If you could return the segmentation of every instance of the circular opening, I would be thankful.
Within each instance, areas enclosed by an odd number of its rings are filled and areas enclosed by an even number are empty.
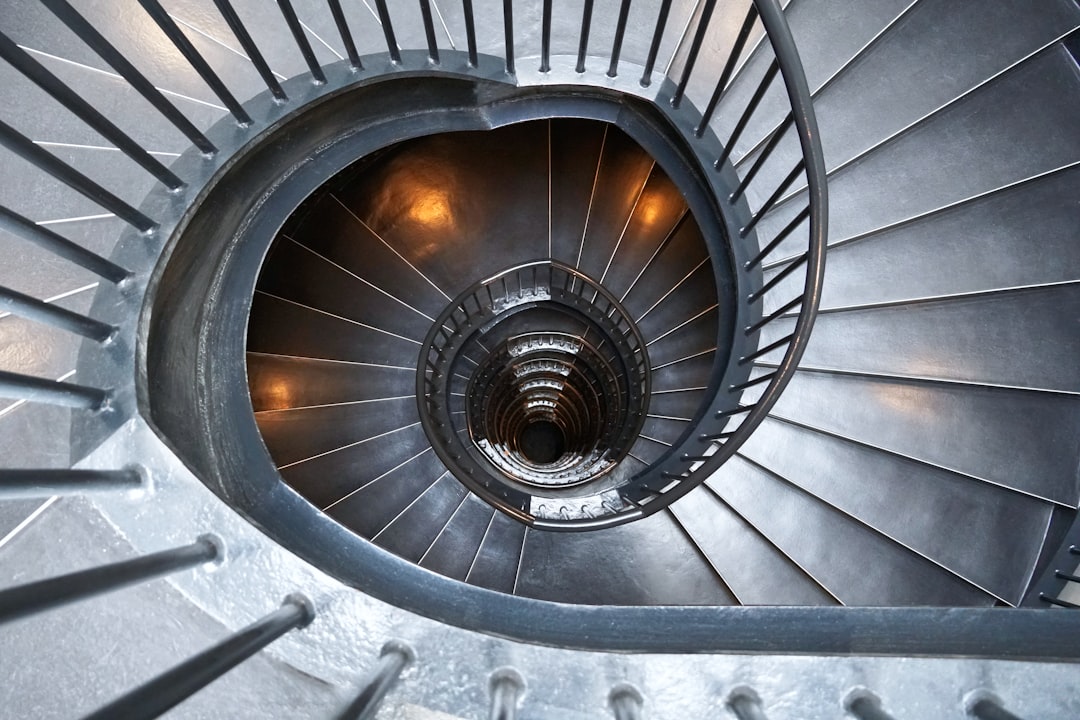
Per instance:
[[[393,88],[370,88],[374,102],[355,103],[356,93],[332,98],[271,133],[223,174],[186,223],[157,280],[147,335],[148,410],[160,431],[215,492],[285,546],[339,578],[423,614],[457,617],[468,589],[445,579],[478,584],[515,575],[517,562],[488,567],[446,546],[454,538],[475,539],[475,548],[523,548],[507,537],[549,538],[550,530],[592,530],[629,521],[648,490],[638,487],[671,469],[712,399],[713,374],[732,356],[733,316],[706,309],[737,307],[726,242],[690,158],[658,115],[631,100],[561,95],[548,106],[544,97],[491,95],[500,112],[444,112],[446,102],[487,103],[468,83],[445,83],[449,98]],[[527,426],[543,420],[559,426],[565,456],[592,445],[629,451],[600,483],[558,488],[531,487],[521,503],[512,486],[497,488],[492,473],[470,476],[446,466],[419,420],[416,378],[425,332],[462,290],[513,265],[552,261],[579,269],[622,303],[652,343],[647,352],[662,381],[641,431],[599,406],[645,408],[626,399],[626,368],[608,374],[601,363],[551,362],[551,354],[535,359],[577,374],[562,391],[569,401],[554,416],[511,414],[502,437],[521,463],[550,472],[566,459],[517,446]],[[551,329],[536,315],[501,340]],[[543,112],[617,119],[617,124],[580,119],[548,120]],[[467,388],[453,391],[456,417],[467,418]],[[605,354],[614,343],[591,330],[584,338]],[[408,112],[386,124],[387,95]],[[409,571],[400,558],[444,576]],[[508,281],[506,288],[517,303],[524,288]],[[624,426],[634,435],[627,445],[616,435]],[[470,427],[459,426],[461,438],[471,444]],[[534,596],[524,583],[517,594]]]
[[[566,441],[561,428],[554,422],[547,420],[531,421],[522,429],[516,443],[523,456],[528,460],[539,465],[548,465],[556,462],[565,452]]]

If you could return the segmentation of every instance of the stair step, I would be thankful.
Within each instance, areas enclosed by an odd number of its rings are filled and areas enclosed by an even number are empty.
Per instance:
[[[828,249],[828,278],[823,288],[821,308],[825,310],[863,304],[891,302],[956,293],[977,292],[1080,279],[1080,250],[1075,242],[1075,228],[1080,227],[1080,207],[1074,202],[1072,189],[1080,185],[1080,164],[1061,170],[928,216]],[[782,281],[774,292],[777,302],[765,297],[766,312],[780,305],[780,299],[798,294],[805,280],[797,275]],[[766,271],[766,281],[777,274],[778,268]]]
[[[1028,576],[1037,561],[1053,508],[1051,504],[925,464],[770,418],[750,437],[740,452],[761,466],[926,557],[932,559],[1009,603],[1018,604],[1026,589]]]
[[[369,480],[419,451],[427,440],[419,425],[415,402],[410,399],[406,401],[387,402],[375,412],[368,406],[334,406],[293,412],[265,413],[258,416],[259,428],[283,475],[290,484],[322,508],[355,488],[357,481]]]
[[[420,561],[420,566],[454,579],[464,580],[467,576],[483,540],[486,530],[493,521],[493,516],[498,512],[471,493],[466,498],[463,504],[457,508]]]
[[[377,474],[366,477],[352,477],[357,487],[327,511],[329,515],[358,534],[370,539],[392,523],[415,500],[431,487],[447,471],[430,447],[411,452],[414,447],[402,447],[400,455],[392,459],[397,461],[391,470],[380,470]]]
[[[979,606],[992,605],[995,599],[939,567],[741,457],[735,457],[706,482],[722,498],[846,605],[871,606],[926,605]]]
[[[550,256],[566,265],[575,266],[590,214],[591,200],[598,170],[603,161],[602,152],[605,148],[609,134],[613,137],[620,134],[597,123],[581,120],[549,122],[548,154],[550,185],[543,193],[549,207],[549,220],[544,224],[549,236],[545,239],[550,245]]]
[[[259,279],[259,290],[271,295],[376,328],[421,344],[435,319],[410,305],[408,288],[384,288],[360,275],[354,274],[297,242],[282,238],[271,250]],[[283,327],[280,332],[289,332]]]
[[[546,148],[535,141],[543,123],[522,123],[484,132],[456,132],[452,139],[433,135],[412,140],[392,150],[348,188],[337,194],[342,203],[448,296],[452,298],[478,280],[494,274],[515,263],[538,259],[546,249],[549,217],[548,200],[548,162]],[[499,148],[499,163],[476,163],[476,158],[489,156],[493,147]]]
[[[526,537],[517,595],[552,601],[593,605],[729,605],[737,602],[691,541],[673,519],[661,512],[641,520],[600,531],[569,533],[530,531]]]
[[[415,376],[413,371],[392,368],[365,366],[304,358],[247,353],[247,365],[253,408],[257,412],[323,405],[351,403],[371,403],[374,412],[386,402],[405,402],[402,397],[415,398]]]
[[[919,0],[864,0],[856,6],[845,0],[796,0],[788,4],[785,13],[802,62],[811,92],[817,91],[833,76],[857,60],[875,39]],[[722,142],[726,141],[774,56],[769,43],[763,43],[732,82],[717,111],[712,127]],[[779,126],[790,109],[790,102],[779,78],[764,97],[732,154],[733,163],[756,157],[752,150],[774,129]]]
[[[874,146],[877,142],[896,133],[1080,25],[1080,11],[1071,0],[1048,1],[1040,13],[1032,13],[1026,0],[1005,0],[989,6],[973,6],[942,0],[922,0],[906,13],[871,50],[814,98],[827,169],[833,170]],[[786,157],[796,157],[799,150],[796,136],[790,132],[776,151]],[[766,189],[777,184],[783,172],[773,164],[773,172],[763,174],[755,186]]]
[[[701,487],[670,507],[671,511],[743,605],[833,605],[838,602],[800,568],[706,487]]]
[[[347,319],[333,316],[315,309],[256,292],[250,315],[248,333],[248,351],[336,360],[415,369],[413,363],[419,352],[420,343],[391,335],[381,327],[378,331]]]
[[[1076,131],[1075,117],[1080,113],[1080,77],[1065,49],[1059,44],[1040,53],[960,99],[857,160],[830,174],[830,243],[834,243],[884,227],[1067,165],[1080,159],[1080,132]],[[804,193],[797,193],[774,211],[759,225],[758,237],[771,238],[805,205]],[[797,254],[806,234],[799,229],[777,249],[775,258]]]
[[[864,377],[799,370],[772,411],[774,416],[832,433],[995,484],[1075,508],[1080,495],[1075,463],[1080,455],[1080,400],[1076,396],[918,380]]]
[[[434,541],[442,528],[470,493],[455,477],[443,473],[434,484],[421,495],[373,539],[376,544],[413,563],[417,563]]]
[[[1080,311],[1080,284],[1072,283],[942,299],[820,313],[802,363],[811,367],[878,374],[921,377],[1073,393],[1080,387],[1080,368],[1073,360],[1080,351],[1080,337],[1062,336],[1061,329],[1071,325]],[[761,337],[764,344],[793,331],[793,317],[774,322]]]
[[[621,259],[616,251],[653,173],[655,163],[648,153],[625,134],[613,127],[609,127],[606,133],[603,156],[595,172],[594,183],[590,192],[588,213],[573,265],[598,280],[610,263],[620,263]],[[553,204],[554,212],[560,207]]]
[[[502,513],[497,512],[488,527],[466,579],[470,584],[505,593],[514,593],[524,540],[527,530],[526,526]]]

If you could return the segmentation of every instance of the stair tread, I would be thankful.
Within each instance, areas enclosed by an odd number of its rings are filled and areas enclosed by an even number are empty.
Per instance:
[[[886,226],[1060,167],[1080,158],[1080,136],[1074,119],[1080,112],[1080,76],[1065,49],[1058,44],[1020,64],[862,157],[829,175],[830,213],[829,240],[833,243]],[[759,224],[758,237],[770,238],[805,205],[804,192],[799,192],[773,211]],[[797,231],[778,248],[776,258],[798,253],[797,244],[805,244],[805,233]]]
[[[449,520],[419,563],[423,567],[454,579],[464,580],[467,575],[480,546],[487,528],[493,520],[493,514],[498,512],[470,493]]]
[[[1076,458],[1080,453],[1080,436],[1075,429],[1080,421],[1080,406],[1075,397],[1001,388],[986,388],[911,380],[866,378],[802,371],[796,373],[773,410],[772,415],[859,441],[1002,486],[1076,508],[1080,486],[1076,472]]]
[[[409,305],[403,288],[395,288],[396,293],[349,271],[294,241],[284,240],[272,248],[259,278],[260,291],[398,335],[421,343],[428,331],[434,319]],[[281,332],[288,333],[289,327],[281,327]]]
[[[383,403],[374,412],[370,405],[343,405],[318,407],[294,412],[261,413],[257,418],[262,436],[272,451],[279,466],[291,465],[325,453],[330,453],[368,438],[374,438],[418,422],[415,400],[410,399]]]
[[[921,463],[768,418],[739,451],[762,466],[927,557],[939,563],[1008,602],[1018,605],[1025,592],[1028,576],[1039,554],[1054,505]]]
[[[823,288],[821,306],[823,310],[861,304],[898,301],[954,293],[975,292],[1073,280],[1080,277],[1080,253],[1075,242],[1075,228],[1080,226],[1080,209],[1072,199],[1072,189],[1080,184],[1080,166],[1074,166],[914,221],[829,249],[827,281]],[[766,296],[766,312],[780,304],[779,299],[795,294],[805,281],[797,274],[778,284],[773,304]],[[774,269],[765,272],[766,281],[780,270]]]
[[[802,62],[811,92],[818,91],[827,80],[858,58],[869,43],[919,0],[864,0],[856,6],[845,0],[795,0],[787,5],[785,13]],[[712,124],[721,140],[726,140],[773,58],[773,54],[768,44],[763,44],[747,62],[737,77],[733,80]],[[732,153],[733,162],[756,156],[751,150],[773,129],[779,125],[791,108],[781,82],[777,81],[764,96],[742,139]]]
[[[873,606],[915,605],[985,606],[993,604],[994,598],[896,543],[882,536],[740,457],[735,457],[707,482],[719,495],[846,605]]]
[[[420,347],[417,343],[372,330],[356,323],[257,292],[253,302],[249,321],[247,350],[251,351],[412,368]]]
[[[857,309],[819,314],[802,362],[809,366],[849,371],[925,377],[1072,393],[1080,389],[1080,368],[1073,360],[1080,351],[1080,338],[1061,331],[1070,327],[1080,309],[1080,284],[1072,283],[898,305]],[[790,333],[795,319],[783,319],[772,324],[762,336],[762,344]]]
[[[523,543],[527,530],[526,526],[502,513],[497,512],[486,531],[473,563],[467,574],[466,581],[474,585],[505,593],[513,593],[515,588]]]
[[[743,605],[834,605],[837,601],[754,528],[706,488],[700,488],[671,506],[671,510]]]
[[[600,531],[569,533],[530,531],[527,536],[516,594],[532,598],[591,605],[657,605],[670,604],[725,605],[737,602],[676,523],[662,512],[640,520]]]
[[[379,468],[378,474],[365,478],[355,478],[358,484],[356,489],[326,511],[329,515],[363,537],[370,539],[386,527],[414,501],[437,482],[445,471],[445,467],[430,448],[420,448],[414,454],[413,447],[403,448],[391,470]]]
[[[432,486],[398,517],[391,522],[374,540],[376,544],[414,563],[418,562],[443,527],[469,494],[465,487],[452,475],[442,474]]]
[[[942,0],[922,0],[903,16],[875,46],[814,98],[827,169],[834,169],[945,104],[1080,25],[1080,12],[1070,0],[1048,1],[1039,13],[1032,13],[1027,0],[1006,0],[978,7]],[[780,170],[775,167],[754,184],[765,189],[764,198],[781,177]],[[798,157],[798,142],[791,132],[776,151],[786,157]]]

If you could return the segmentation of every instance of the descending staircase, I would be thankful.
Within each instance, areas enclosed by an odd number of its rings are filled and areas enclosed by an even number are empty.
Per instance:
[[[358,695],[371,709],[407,665],[382,717],[513,717],[639,717],[827,718],[1076,717],[1077,575],[1080,433],[1080,249],[1080,7],[1075,3],[791,0],[784,13],[806,76],[820,133],[807,133],[759,20],[713,2],[292,2],[169,2],[73,4],[192,124],[170,121],[64,18],[65,2],[18,0],[0,16],[4,135],[0,355],[0,467],[36,471],[0,473],[1,588],[199,540],[170,569],[220,563],[0,627],[0,671],[13,678],[5,706],[13,716],[64,717],[92,711],[300,593],[267,620],[266,641],[303,626],[173,710],[174,717],[337,715]],[[136,162],[44,91],[54,75],[150,152]],[[818,292],[818,193],[809,141],[819,142],[828,183],[828,270]],[[41,149],[92,179],[98,192],[79,193],[50,177]],[[161,31],[171,25],[212,68],[218,88]],[[549,365],[514,380],[515,353]],[[156,685],[125,710],[167,702]],[[242,217],[268,197],[260,222]]]

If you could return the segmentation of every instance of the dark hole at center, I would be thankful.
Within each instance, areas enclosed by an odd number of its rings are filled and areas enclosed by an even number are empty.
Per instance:
[[[528,423],[522,430],[518,442],[518,446],[522,454],[530,461],[537,464],[549,464],[555,462],[565,453],[565,439],[561,430],[555,423],[544,420]]]

